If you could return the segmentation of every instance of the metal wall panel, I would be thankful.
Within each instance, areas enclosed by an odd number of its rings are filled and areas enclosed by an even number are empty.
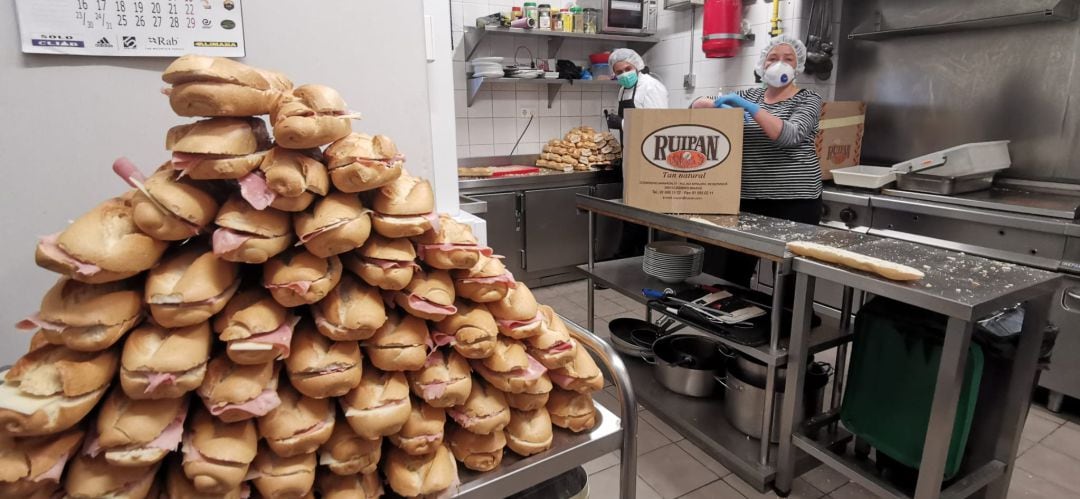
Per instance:
[[[841,26],[836,99],[868,101],[867,120],[862,154],[864,162],[888,164],[963,143],[1010,138],[1013,165],[1006,176],[1080,183],[1080,167],[1073,162],[1080,154],[1079,138],[1080,98],[1075,99],[1080,82],[1076,67],[1080,53],[1080,22],[1051,22],[875,40],[847,40],[848,32],[873,29],[879,13],[889,29],[1027,12],[1056,6],[1058,0],[844,0]]]

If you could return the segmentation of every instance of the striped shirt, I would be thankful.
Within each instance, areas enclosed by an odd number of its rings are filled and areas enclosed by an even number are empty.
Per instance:
[[[742,97],[761,106],[765,110],[784,121],[785,135],[791,134],[794,138],[792,146],[781,146],[767,136],[757,122],[747,116],[744,127],[743,162],[741,198],[746,199],[815,199],[821,196],[822,190],[821,172],[815,144],[823,98],[811,90],[801,89],[789,99],[772,104],[764,103],[765,88],[753,88],[736,92]]]

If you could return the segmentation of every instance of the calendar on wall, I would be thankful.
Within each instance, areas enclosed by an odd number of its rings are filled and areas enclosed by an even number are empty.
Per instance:
[[[16,0],[22,50],[26,53],[65,54],[99,56],[146,56],[173,57],[189,53],[228,57],[245,57],[243,20],[241,0]]]

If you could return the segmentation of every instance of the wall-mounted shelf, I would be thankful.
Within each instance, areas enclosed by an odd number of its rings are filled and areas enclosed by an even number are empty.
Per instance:
[[[511,78],[493,78],[477,77],[468,79],[467,84],[467,104],[470,108],[475,100],[475,96],[483,85],[494,83],[511,83],[531,85],[546,85],[548,92],[548,109],[552,108],[554,102],[560,90],[565,86],[577,86],[581,85],[586,86],[613,86],[619,83],[614,80],[575,80],[555,79],[537,78],[533,79]]]
[[[857,29],[847,36],[852,40],[861,40],[874,41],[901,37],[1000,27],[1047,22],[1076,21],[1078,12],[1078,0],[1060,0],[1054,6],[1034,11],[928,25],[897,28],[888,28],[880,12],[879,12],[872,28],[865,31]]]
[[[470,59],[485,36],[533,36],[546,39],[548,44],[548,57],[554,57],[565,39],[574,39],[625,42],[628,46],[646,48],[661,41],[658,36],[635,36],[629,35],[570,33],[558,31],[549,31],[534,29],[526,29],[495,27],[480,28],[472,27],[467,27],[464,36],[466,60]]]

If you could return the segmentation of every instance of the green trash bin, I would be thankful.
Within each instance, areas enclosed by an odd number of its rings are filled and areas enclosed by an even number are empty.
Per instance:
[[[893,460],[912,468],[919,468],[930,416],[947,318],[909,305],[878,297],[862,308],[856,318],[848,385],[841,408],[841,420],[847,429]],[[959,470],[971,428],[984,365],[984,355],[980,346],[972,342],[967,362],[945,469],[944,480],[952,478]]]

